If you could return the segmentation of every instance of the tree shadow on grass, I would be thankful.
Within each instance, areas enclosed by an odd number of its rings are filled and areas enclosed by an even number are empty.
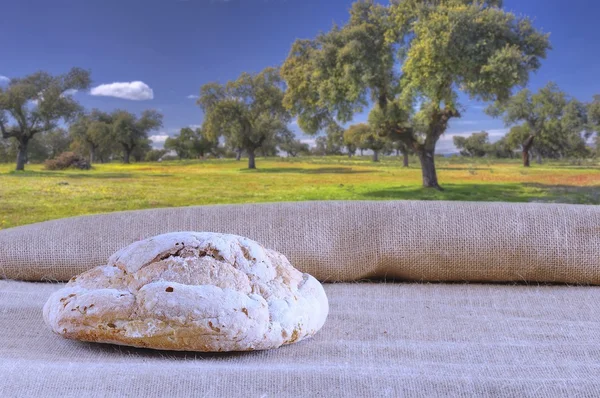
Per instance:
[[[82,173],[80,174],[71,174],[65,173],[64,176],[65,178],[82,179],[89,179],[87,178],[96,179],[123,179],[134,178],[134,175],[130,173],[105,173],[97,174],[93,173],[87,174]]]
[[[452,171],[469,170],[476,172],[489,172],[493,170],[493,168],[487,167],[471,167],[467,165],[457,165],[455,166],[449,165],[447,166],[436,166],[436,170],[448,170]]]
[[[27,171],[12,171],[8,173],[9,176],[14,177],[46,177],[53,178],[51,177],[72,178],[97,178],[101,179],[122,178],[132,178],[134,174],[128,173],[95,173],[92,171],[83,170],[72,173],[67,173],[63,171],[56,171],[52,170],[42,171]]]
[[[439,191],[432,189],[427,189],[417,186],[397,186],[375,191],[362,193],[363,199],[378,200],[440,200],[463,201],[486,201],[564,203],[583,204],[600,204],[600,187],[570,187],[539,184],[530,184],[513,183],[509,184],[443,184],[444,191]]]
[[[165,178],[172,177],[174,174],[165,174],[143,173],[92,173],[90,174],[83,173],[79,174],[63,174],[67,178],[79,178],[84,179],[88,178],[97,179],[120,179],[145,178]]]
[[[32,177],[53,178],[58,177],[68,179],[130,179],[143,176],[144,177],[156,177],[161,178],[171,177],[173,174],[144,174],[122,173],[95,173],[92,171],[82,171],[75,173],[70,173],[59,171],[28,171],[20,172],[12,171],[6,174],[8,175],[20,178]]]
[[[558,163],[552,163],[532,164],[532,167],[539,167],[541,168],[548,167],[564,169],[583,170],[596,170],[600,169],[600,162],[587,162],[576,164],[574,163],[560,162]]]
[[[10,171],[5,174],[6,176],[22,178],[30,177],[34,177],[57,176],[63,176],[66,174],[61,172],[43,171],[27,171],[29,170],[21,171],[17,171],[11,170],[13,171]]]
[[[295,173],[293,174],[365,174],[378,172],[375,170],[353,170],[352,168],[342,167],[325,167],[323,168],[315,168],[311,169],[299,168],[271,168],[261,169],[259,168],[253,172],[271,174]],[[252,170],[245,169],[245,171],[250,171]]]
[[[561,185],[549,185],[537,183],[525,183],[522,185],[528,188],[539,189],[547,192],[552,196],[561,199],[555,203],[591,204],[600,204],[600,186],[583,186]],[[553,201],[551,197],[549,201]]]

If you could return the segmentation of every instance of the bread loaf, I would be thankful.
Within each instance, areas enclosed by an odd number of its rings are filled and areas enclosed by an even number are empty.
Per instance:
[[[98,267],[73,278],[65,287],[51,296],[43,309],[44,319],[53,331],[66,338],[95,342],[109,343],[164,350],[215,352],[261,350],[275,348],[300,341],[315,334],[323,325],[328,314],[328,302],[323,287],[316,279],[295,269],[283,254],[267,249],[249,239],[232,235],[210,233],[182,232],[162,235],[134,243],[114,254],[105,266]]]

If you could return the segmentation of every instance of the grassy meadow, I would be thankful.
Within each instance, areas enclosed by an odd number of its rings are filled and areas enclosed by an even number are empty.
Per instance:
[[[411,159],[411,168],[401,169],[401,159],[389,157],[376,165],[367,158],[315,157],[291,159],[257,159],[258,170],[247,170],[245,161],[223,160],[168,162],[164,163],[112,164],[97,164],[92,171],[44,171],[42,165],[28,165],[25,172],[13,172],[14,164],[0,164],[0,229],[69,216],[127,210],[167,207],[235,203],[324,200],[450,200],[600,204],[600,163],[586,160],[583,164],[555,163],[535,164],[529,169],[523,168],[518,161],[473,160],[461,158],[441,158],[437,160],[439,181],[445,190],[441,192],[421,188],[421,173],[417,159]]]

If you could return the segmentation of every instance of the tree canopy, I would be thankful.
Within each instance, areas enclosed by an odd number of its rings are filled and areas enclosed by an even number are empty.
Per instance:
[[[82,145],[84,148],[81,152],[88,152],[90,165],[94,163],[97,155],[104,157],[114,150],[115,142],[112,130],[112,117],[110,114],[94,109],[89,113],[83,114],[70,125],[70,134],[77,143]]]
[[[513,143],[509,142],[506,136],[493,143],[489,145],[487,151],[489,155],[498,158],[511,158],[511,159],[515,157],[515,150],[517,147]]]
[[[211,83],[202,86],[198,104],[203,110],[205,114],[203,129],[210,139],[216,140],[223,135],[228,147],[244,149],[248,154],[249,158],[248,168],[252,169],[256,168],[255,159],[256,150],[268,141],[274,142],[276,136],[288,130],[287,126],[291,119],[289,112],[284,108],[282,102],[284,94],[283,83],[277,69],[273,68],[268,68],[257,74],[243,73],[238,79],[225,84]]]
[[[278,147],[281,151],[286,152],[289,157],[295,157],[302,153],[308,153],[310,150],[309,145],[298,140],[293,132],[288,130],[281,133],[278,138]]]
[[[219,142],[211,140],[204,133],[201,128],[194,129],[187,127],[181,129],[179,134],[166,140],[164,147],[168,150],[174,150],[180,159],[203,158],[215,150]]]
[[[454,136],[453,139],[454,144],[460,151],[462,156],[477,157],[484,157],[487,153],[489,149],[490,142],[489,141],[489,134],[486,132],[481,132],[479,133],[475,133],[467,137],[458,136]]]
[[[534,148],[539,156],[569,155],[569,151],[574,152],[585,150],[585,141],[587,137],[581,134],[586,130],[587,113],[585,106],[576,100],[571,98],[554,83],[550,82],[536,93],[532,93],[529,89],[524,89],[508,99],[496,102],[485,111],[492,116],[502,116],[506,126],[513,126],[507,137],[508,141],[522,149],[524,167],[530,167],[530,151]]]
[[[363,123],[350,126],[344,133],[344,142],[352,144],[358,148],[363,149],[368,149],[373,151],[373,162],[379,162],[379,153],[385,148],[389,141],[384,137],[379,136],[368,124]]]
[[[123,162],[127,164],[130,163],[130,158],[132,154],[139,159],[143,158],[143,153],[133,153],[137,149],[144,148],[149,149],[150,146],[148,136],[148,132],[162,127],[162,122],[163,116],[158,111],[152,110],[145,110],[138,119],[136,115],[124,110],[116,110],[111,115],[111,128],[113,137],[123,149]]]
[[[596,132],[595,142],[596,146],[596,152],[597,156],[600,156],[600,95],[595,95],[593,100],[588,106],[588,119],[589,123],[588,127],[590,131]]]
[[[439,188],[434,161],[435,145],[445,131],[450,119],[461,116],[457,93],[462,91],[472,98],[487,101],[508,99],[514,86],[527,84],[529,72],[537,70],[549,47],[548,36],[534,29],[529,19],[518,17],[501,9],[501,1],[440,0],[436,1],[402,0],[384,6],[371,1],[357,1],[351,8],[349,21],[342,27],[336,26],[312,40],[297,40],[282,68],[282,74],[288,86],[284,103],[298,119],[300,127],[312,135],[331,123],[349,123],[355,113],[374,103],[382,113],[382,127],[392,139],[400,140],[419,155],[423,171],[423,186]]]
[[[23,170],[27,157],[27,151],[30,140],[37,134],[48,132],[59,127],[59,121],[70,121],[80,113],[82,109],[72,95],[74,91],[88,89],[91,83],[90,72],[79,68],[72,68],[68,73],[61,75],[54,75],[40,71],[22,78],[11,79],[6,88],[0,87],[0,131],[3,139],[12,138],[18,143],[18,152],[16,170]]]
[[[312,150],[312,153],[318,156],[336,156],[342,154],[342,145],[338,139],[339,137],[328,134],[324,136],[318,136],[315,140],[315,146]]]

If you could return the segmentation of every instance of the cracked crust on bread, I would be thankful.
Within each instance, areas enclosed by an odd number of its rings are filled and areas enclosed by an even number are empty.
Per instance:
[[[328,313],[328,301],[322,286],[316,279],[295,269],[282,254],[265,248],[249,239],[233,235],[210,233],[182,232],[162,235],[134,243],[114,254],[106,266],[100,266],[71,279],[67,285],[52,295],[44,307],[44,319],[54,332],[66,338],[166,350],[214,352],[264,350],[297,342],[314,335],[323,325]]]

